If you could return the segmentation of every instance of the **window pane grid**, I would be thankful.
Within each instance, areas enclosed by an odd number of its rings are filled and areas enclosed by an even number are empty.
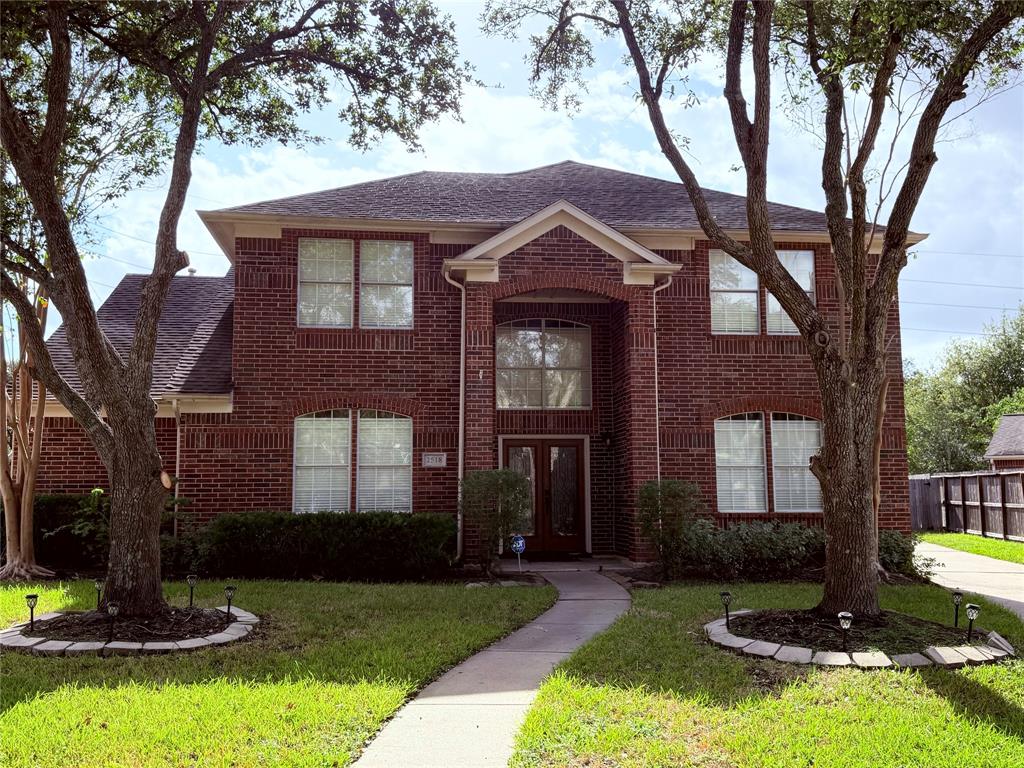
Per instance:
[[[713,333],[732,334],[758,334],[760,329],[758,298],[758,282],[756,273],[748,269],[727,254],[721,251],[710,251],[709,256],[709,276],[711,295],[711,327]]]
[[[372,511],[376,510],[412,512],[412,419],[398,415],[374,410],[360,410],[358,424],[358,465],[356,503],[358,511]]]
[[[295,419],[295,462],[293,508],[295,512],[349,511],[350,470],[349,463],[350,439],[350,416],[348,410],[335,410],[301,416]]]
[[[778,255],[782,264],[806,292],[812,303],[816,303],[814,271],[814,255],[812,251],[779,251]],[[767,299],[766,313],[767,317],[767,333],[772,334],[794,335],[799,333],[798,329],[776,298],[769,293]]]
[[[718,507],[720,512],[749,512],[762,513],[766,511],[766,483],[765,476],[763,423],[760,414],[742,414],[737,416],[719,419],[715,423],[716,476]]]
[[[514,321],[497,326],[495,339],[497,408],[504,409],[584,409],[591,407],[591,375],[590,328],[568,321],[534,319]]]
[[[364,240],[360,242],[360,326],[372,328],[411,328],[413,324],[413,287],[414,251],[412,242]]]
[[[821,440],[820,423],[812,419],[786,414],[773,414],[772,419],[772,442],[775,509],[780,512],[817,512],[822,510],[820,484],[809,468],[810,457],[819,452]]]
[[[352,327],[353,241],[331,238],[298,238],[299,283],[298,298],[298,321],[301,326]]]

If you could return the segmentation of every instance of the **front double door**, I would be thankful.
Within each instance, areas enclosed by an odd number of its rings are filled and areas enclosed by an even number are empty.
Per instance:
[[[571,438],[505,438],[503,442],[503,466],[521,473],[529,480],[532,491],[532,511],[520,532],[526,539],[528,553],[561,552],[585,552],[585,497],[584,440]]]

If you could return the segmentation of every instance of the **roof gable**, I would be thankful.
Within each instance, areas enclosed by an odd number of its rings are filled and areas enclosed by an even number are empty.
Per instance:
[[[988,459],[1013,456],[1024,456],[1024,413],[1002,415],[984,457]]]

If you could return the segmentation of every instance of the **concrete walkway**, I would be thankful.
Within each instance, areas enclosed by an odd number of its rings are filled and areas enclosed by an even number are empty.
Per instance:
[[[481,768],[506,766],[512,754],[514,738],[543,679],[576,648],[612,624],[630,605],[629,593],[616,583],[594,571],[563,571],[564,565],[548,572],[542,564],[533,564],[528,570],[539,572],[560,591],[555,605],[535,620],[495,644],[473,656],[426,687],[386,725],[355,764],[356,768]]]
[[[935,559],[937,563],[931,581],[942,586],[983,595],[1015,612],[1024,620],[1024,565],[1017,564],[953,549],[921,541],[915,550],[918,555]]]

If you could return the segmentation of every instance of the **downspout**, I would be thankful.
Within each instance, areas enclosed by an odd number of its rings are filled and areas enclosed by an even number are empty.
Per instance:
[[[463,525],[461,501],[462,483],[464,472],[465,411],[465,377],[466,323],[466,296],[464,284],[452,279],[449,272],[443,268],[442,272],[443,278],[460,292],[461,298],[460,327],[459,397],[457,474],[458,484],[457,529],[457,559],[461,559],[463,552]]]
[[[658,327],[657,294],[669,286],[672,282],[672,275],[669,275],[664,283],[655,287],[652,292],[653,312],[654,352],[655,415],[656,419],[655,431],[656,435],[656,477],[660,484],[661,478],[661,456],[660,433],[660,394],[658,348]]]

